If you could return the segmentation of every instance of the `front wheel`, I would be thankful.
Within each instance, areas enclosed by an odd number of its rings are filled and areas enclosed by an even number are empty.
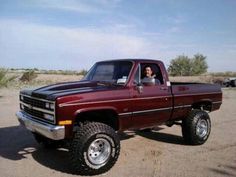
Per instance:
[[[210,134],[211,128],[211,123],[209,115],[205,111],[199,110],[192,110],[189,114],[182,122],[182,131],[183,137],[185,141],[187,144],[198,145],[204,144],[207,140]]]
[[[120,150],[120,143],[119,138],[115,131],[109,126],[102,123],[94,122],[89,122],[78,127],[77,131],[71,145],[70,152],[72,163],[77,173],[83,175],[94,175],[103,173],[107,171],[114,165],[118,158]]]

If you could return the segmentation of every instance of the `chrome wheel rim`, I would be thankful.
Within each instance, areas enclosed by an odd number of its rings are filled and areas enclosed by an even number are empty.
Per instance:
[[[97,165],[101,165],[105,163],[109,158],[111,153],[111,146],[107,139],[101,138],[94,140],[90,145],[88,149],[87,155],[88,153],[88,159],[92,164]]]
[[[196,129],[196,134],[201,138],[205,137],[207,135],[208,129],[208,124],[206,120],[202,119],[198,121]]]

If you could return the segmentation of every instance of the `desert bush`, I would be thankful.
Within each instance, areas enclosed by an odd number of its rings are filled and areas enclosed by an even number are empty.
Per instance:
[[[37,76],[37,75],[34,70],[29,70],[25,72],[24,72],[20,79],[20,81],[25,82],[29,82],[36,78]]]
[[[0,69],[0,88],[3,87],[7,87],[8,84],[16,78],[16,76],[7,77],[9,76],[7,76],[8,70],[1,68]]]

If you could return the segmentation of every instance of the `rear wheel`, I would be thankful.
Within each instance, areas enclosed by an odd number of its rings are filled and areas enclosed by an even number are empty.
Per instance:
[[[193,110],[189,113],[188,117],[183,120],[182,125],[182,131],[183,137],[185,141],[187,144],[198,145],[204,144],[207,140],[210,134],[211,128],[211,122],[209,116],[205,111],[199,110]]]
[[[99,174],[103,173],[107,171],[114,165],[118,158],[120,150],[120,142],[118,136],[113,129],[109,126],[102,123],[94,122],[90,122],[83,125],[83,124],[79,126],[76,133],[71,145],[70,151],[71,161],[72,159],[72,164],[76,170],[76,173],[83,175],[92,175]]]

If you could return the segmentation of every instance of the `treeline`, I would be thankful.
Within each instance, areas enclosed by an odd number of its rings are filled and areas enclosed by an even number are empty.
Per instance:
[[[215,77],[236,77],[236,72],[228,71],[226,72],[215,72],[209,73],[207,74]]]

